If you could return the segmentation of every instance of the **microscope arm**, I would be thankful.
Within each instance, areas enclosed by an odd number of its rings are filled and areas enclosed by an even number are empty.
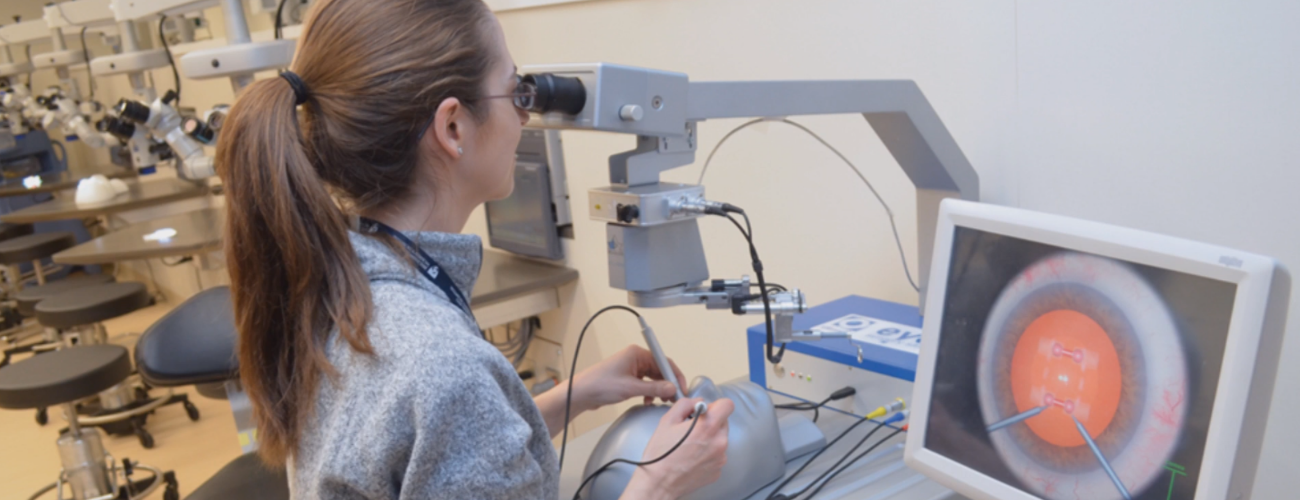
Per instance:
[[[110,7],[114,13],[117,21],[133,21],[165,15],[172,16],[188,13],[213,7],[219,4],[219,0],[112,0]]]
[[[637,204],[640,218],[621,217],[605,203],[590,208],[593,218],[609,222],[612,271],[616,255],[650,251],[660,234],[678,239],[699,229],[651,230],[654,225],[678,225],[692,221],[666,213],[663,200],[704,196],[702,187],[658,182],[659,172],[693,163],[696,149],[695,124],[706,119],[827,114],[862,114],[917,188],[919,268],[923,287],[928,273],[939,204],[946,197],[978,200],[978,176],[918,86],[912,81],[892,80],[716,82],[691,82],[685,74],[600,63],[529,66],[522,70],[540,82],[547,75],[579,81],[585,102],[576,113],[543,110],[532,125],[544,128],[595,130],[638,135],[637,149],[611,156],[609,166],[611,187],[592,190],[592,200],[616,200],[619,207]],[[701,251],[692,240],[683,245],[664,247],[683,254],[680,267],[694,267],[671,278],[695,278],[707,271]],[[616,246],[631,239],[651,243],[638,250]],[[634,294],[650,290],[625,288]],[[630,228],[638,228],[636,238],[631,238]]]

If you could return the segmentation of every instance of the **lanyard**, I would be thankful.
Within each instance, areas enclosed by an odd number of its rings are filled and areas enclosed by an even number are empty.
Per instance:
[[[417,261],[420,273],[443,292],[451,303],[459,308],[472,318],[474,317],[467,299],[439,264],[405,235],[398,231],[380,222],[365,218],[361,218],[360,223],[363,231],[371,233],[381,231],[395,238],[405,246],[413,259]]]

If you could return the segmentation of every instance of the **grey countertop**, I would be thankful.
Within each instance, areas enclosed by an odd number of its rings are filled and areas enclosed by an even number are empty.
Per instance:
[[[224,225],[224,209],[206,209],[133,224],[54,255],[54,262],[70,265],[88,265],[142,259],[192,255],[221,248]],[[473,306],[482,306],[527,294],[539,290],[558,287],[578,280],[578,271],[567,267],[530,260],[502,252],[484,249],[482,270],[470,297]],[[168,241],[145,241],[145,236],[166,228],[174,229],[177,233]]]
[[[224,218],[224,209],[208,208],[133,224],[54,255],[53,260],[57,263],[71,265],[89,265],[131,260],[191,255],[221,249]],[[174,229],[177,233],[168,240],[146,241],[145,236],[166,228]]]
[[[107,202],[93,205],[76,205],[72,191],[65,196],[6,214],[0,215],[0,221],[11,223],[30,223],[74,219],[83,219],[169,203],[176,201],[203,196],[209,194],[209,187],[180,179],[161,179],[144,182],[133,180],[127,181],[129,191]]]
[[[483,264],[477,281],[471,295],[472,306],[482,306],[547,288],[554,288],[576,281],[578,277],[578,271],[564,266],[544,263],[526,259],[502,252],[485,249],[483,253]]]
[[[41,185],[30,188],[24,186],[23,182],[26,177],[6,179],[0,183],[0,197],[6,197],[55,192],[75,188],[80,180],[93,175],[102,174],[109,178],[128,178],[135,177],[136,173],[133,169],[120,167],[104,167],[93,170],[89,175],[75,176],[68,171],[36,175],[41,179]]]

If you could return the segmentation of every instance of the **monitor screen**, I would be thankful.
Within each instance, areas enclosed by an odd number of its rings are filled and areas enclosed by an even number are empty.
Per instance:
[[[1190,499],[1195,497],[1236,291],[1235,284],[959,226],[954,233],[924,448],[1032,495],[1055,500]]]
[[[488,221],[489,242],[492,246],[523,255],[556,260],[562,259],[563,255],[556,223],[551,195],[548,170],[543,162],[516,161],[514,176],[514,190],[508,198],[488,202],[485,209]]]

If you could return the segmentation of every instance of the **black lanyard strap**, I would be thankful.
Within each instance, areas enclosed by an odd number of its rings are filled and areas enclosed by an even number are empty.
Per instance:
[[[411,257],[415,260],[421,274],[443,292],[451,303],[459,308],[473,319],[473,315],[468,301],[465,296],[452,280],[443,267],[436,260],[421,249],[407,236],[381,222],[361,217],[360,221],[362,231],[369,233],[382,232],[395,238],[406,247]]]

